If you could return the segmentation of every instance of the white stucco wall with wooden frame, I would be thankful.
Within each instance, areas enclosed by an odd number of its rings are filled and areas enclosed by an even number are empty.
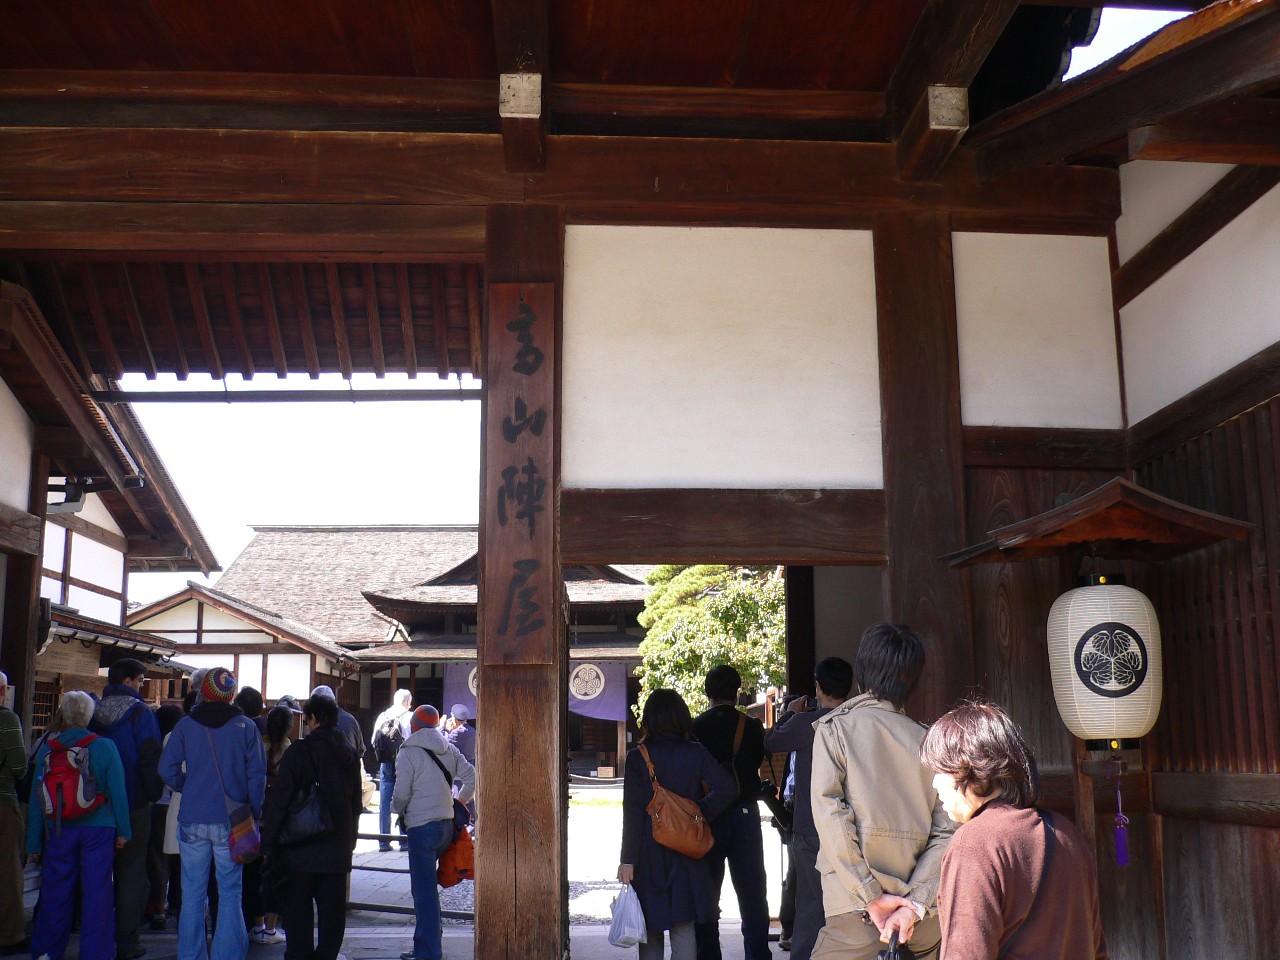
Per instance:
[[[89,494],[83,507],[77,513],[52,516],[45,524],[42,566],[41,595],[51,600],[74,608],[83,615],[115,624],[122,624],[125,610],[127,586],[126,538],[97,494]],[[60,502],[65,497],[61,492],[50,493],[50,502]]]
[[[843,230],[591,226],[570,225],[565,235],[562,457],[563,485],[580,488],[694,487],[805,487],[878,488],[883,484],[874,272],[871,233]]]
[[[0,504],[25,511],[30,507],[29,500],[31,461],[34,444],[35,427],[22,406],[4,381],[0,379],[0,450],[3,454],[0,458]]]
[[[1130,423],[1138,422],[1280,340],[1280,187],[1275,187],[1125,306],[1120,313]],[[1140,178],[1122,173],[1122,188],[1130,198],[1147,179],[1161,177],[1183,182],[1189,176],[1180,170],[1197,164],[1150,163],[1139,169]],[[1141,204],[1126,202],[1125,218],[1140,215]],[[1201,171],[1207,181],[1213,171]]]

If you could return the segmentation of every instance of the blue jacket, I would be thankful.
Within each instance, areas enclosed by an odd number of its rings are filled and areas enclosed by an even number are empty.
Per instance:
[[[111,740],[115,745],[123,765],[125,786],[128,794],[128,810],[159,799],[163,789],[156,770],[161,748],[160,732],[155,714],[136,690],[123,684],[107,685],[95,709],[89,729]]]
[[[261,737],[254,723],[232,704],[203,703],[196,706],[191,715],[180,720],[169,737],[160,760],[160,774],[166,784],[182,795],[178,818],[181,824],[229,824],[227,801],[235,805],[248,803],[255,817],[261,818],[266,781],[266,761]]]
[[[89,745],[89,769],[96,781],[99,791],[106,796],[107,802],[99,808],[72,821],[63,821],[62,829],[86,826],[114,826],[116,835],[127,840],[132,838],[131,825],[123,767],[118,751],[110,739],[100,736]],[[34,759],[35,771],[29,804],[27,838],[27,853],[42,853],[45,833],[54,826],[45,814],[42,797],[44,759],[50,752],[49,742],[41,742]],[[56,739],[67,745],[72,745],[91,732],[83,728],[74,728],[56,735]]]

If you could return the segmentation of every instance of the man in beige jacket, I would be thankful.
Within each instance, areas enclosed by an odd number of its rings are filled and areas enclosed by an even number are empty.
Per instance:
[[[926,728],[906,715],[902,707],[915,689],[924,664],[924,644],[908,627],[879,622],[863,634],[853,675],[860,693],[815,722],[811,787],[812,810],[820,845],[817,864],[822,880],[825,923],[811,955],[812,960],[872,960],[895,929],[920,957],[927,957],[941,942],[935,903],[942,857],[955,827],[943,810],[932,784],[932,773],[919,762],[919,750]]]

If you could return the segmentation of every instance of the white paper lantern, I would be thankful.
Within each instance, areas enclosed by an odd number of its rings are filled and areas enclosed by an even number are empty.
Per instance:
[[[1078,588],[1065,593],[1054,602],[1048,620],[1048,646],[1055,699],[1063,721],[1074,735],[1084,740],[1138,738],[1149,732],[1158,717],[1162,695],[1162,662],[1159,625],[1151,602],[1140,592],[1124,585],[1105,584]]]

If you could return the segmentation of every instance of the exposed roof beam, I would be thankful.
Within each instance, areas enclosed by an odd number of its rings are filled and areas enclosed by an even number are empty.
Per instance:
[[[324,265],[330,310],[340,370],[344,379],[352,379],[352,359],[347,334],[345,311],[343,300],[343,289],[338,274],[336,265],[330,262]]]
[[[225,378],[225,372],[218,351],[209,313],[199,266],[194,263],[188,262],[183,265],[195,323],[208,369],[214,379],[220,380]]]
[[[542,170],[546,161],[545,138],[548,111],[545,106],[544,83],[549,74],[548,52],[549,48],[548,0],[491,0],[497,65],[501,75],[499,85],[499,105],[506,170],[513,172],[532,172]]]
[[[375,376],[380,379],[385,377],[386,367],[380,317],[377,299],[377,293],[372,264],[365,263],[360,266],[365,299],[366,313],[370,342],[370,347]]]
[[[932,180],[956,148],[968,127],[967,89],[1019,5],[1018,0],[934,0],[926,6],[886,90],[886,115],[890,138],[898,142],[899,167],[905,179]]]
[[[395,282],[405,358],[405,370],[410,379],[416,378],[418,373],[416,340],[414,329],[411,297],[407,263],[396,263],[394,269]]]
[[[9,126],[60,127],[93,126],[395,131],[438,130],[498,132],[499,80],[453,80],[420,78],[165,71],[0,70],[0,121]],[[701,126],[725,130],[751,128],[759,133],[810,128],[878,132],[884,115],[884,96],[876,91],[791,90],[586,83],[547,84],[544,70],[543,100],[548,112],[581,126],[697,120]]]
[[[288,376],[288,363],[283,344],[277,305],[269,267],[263,263],[257,263],[255,269],[262,305],[264,323],[273,359],[276,374],[279,379]]]
[[[79,276],[92,322],[102,354],[106,374],[115,380],[123,377],[123,366],[112,337],[109,325],[100,295],[92,264],[80,264]]]
[[[1268,165],[1280,164],[1280,99],[1233,99],[1201,108],[1129,132],[1129,159]]]
[[[314,326],[303,265],[295,262],[291,268],[291,276],[293,283],[295,301],[305,362],[310,379],[318,379],[319,375],[318,352],[315,337]]]
[[[75,352],[75,364],[80,376],[87,380],[93,372],[82,340],[79,334],[78,325],[72,321],[61,269],[55,264],[48,264],[46,268],[55,303],[55,310],[59,324],[66,333]],[[55,332],[60,327],[54,325]]]
[[[479,277],[479,266],[469,263],[465,268],[465,287],[469,329],[470,333],[469,340],[471,364],[470,369],[476,374],[483,370],[482,305]]]
[[[523,201],[563,204],[570,222],[697,222],[856,225],[883,211],[939,211],[954,215],[1072,222],[1114,219],[1120,211],[1115,171],[1087,168],[1031,171],[983,183],[969,152],[962,147],[937,179],[923,184],[904,183],[899,176],[892,144],[625,137],[548,137],[548,170],[537,178],[508,174],[503,168],[501,139],[493,135],[288,133],[249,131],[0,128],[0,194],[12,201],[88,201],[79,214],[108,197],[140,208],[171,201],[196,218],[235,197],[235,231],[250,232],[254,216],[271,218],[281,236],[288,231],[287,210],[273,211],[272,204],[354,204],[356,209],[383,207],[391,218],[394,204],[464,206]],[[38,233],[28,206],[23,231],[28,237]],[[0,240],[7,240],[3,217],[8,203],[0,201]],[[157,216],[176,217],[178,210],[163,208]],[[369,225],[351,222],[357,234]],[[54,164],[50,156],[75,158]]]
[[[239,304],[237,287],[233,264],[225,261],[221,266],[221,279],[228,318],[231,326],[233,339],[241,360],[241,373],[247,379],[251,379],[255,372],[255,367],[247,339],[242,315]]]
[[[118,490],[136,483],[141,472],[99,407],[89,398],[86,387],[49,328],[36,304],[27,290],[0,280],[0,338],[6,339],[7,349],[16,349],[25,356],[27,366],[44,384],[66,421],[81,436],[99,467]]]
[[[141,316],[128,266],[124,263],[119,263],[118,268],[121,295],[126,316],[132,331],[141,351],[144,365],[144,373],[147,379],[154,380],[157,376],[157,368],[154,356]]]
[[[31,556],[38,556],[41,548],[41,536],[43,525],[40,518],[0,502],[0,549],[7,553],[13,553]]]
[[[1280,182],[1280,167],[1257,167],[1239,166],[1229,172],[1171,224],[1116,270],[1113,276],[1113,299],[1117,309],[1129,303],[1243,212]]]
[[[450,367],[448,353],[448,342],[447,331],[448,315],[443,274],[443,267],[439,266],[429,266],[432,294],[432,324],[434,336],[435,360],[438,376],[443,379],[449,377]]]
[[[1242,0],[1236,3],[1219,3],[1165,27],[1133,51],[1097,71],[1093,71],[999,113],[972,130],[967,142],[977,150],[983,174],[994,177],[1038,164],[1066,161],[1094,147],[1125,137],[1129,131],[1233,95],[1245,95],[1280,84],[1280,0]]]
[[[174,363],[178,379],[184,381],[189,377],[190,365],[177,327],[167,281],[163,265],[159,263],[152,263],[150,271],[152,285],[158,313],[174,346]]]

